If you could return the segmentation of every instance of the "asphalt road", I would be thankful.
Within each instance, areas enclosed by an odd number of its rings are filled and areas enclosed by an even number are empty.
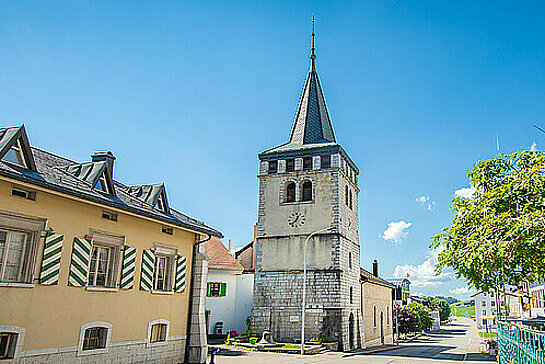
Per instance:
[[[431,363],[436,364],[473,363],[471,364],[496,361],[487,354],[479,353],[481,341],[478,336],[474,322],[465,318],[457,318],[449,325],[445,326],[439,331],[424,335],[412,342],[404,344],[398,348],[373,354],[355,353],[327,353],[315,355],[302,356],[291,354],[281,354],[232,350],[223,349],[216,357],[215,364],[234,364],[257,363],[271,364],[284,363],[302,363],[306,364],[323,363],[365,363],[382,364]]]

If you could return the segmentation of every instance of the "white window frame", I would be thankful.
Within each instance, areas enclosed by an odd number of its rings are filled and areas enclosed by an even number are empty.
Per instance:
[[[0,332],[16,334],[18,335],[13,358],[7,359],[0,359],[0,362],[9,362],[18,358],[21,356],[22,348],[23,346],[26,329],[17,326],[9,325],[0,325]]]
[[[166,319],[154,319],[148,323],[147,340],[146,348],[147,346],[147,348],[166,345],[169,342],[170,338],[170,321]],[[152,328],[154,324],[166,324],[167,328],[166,327],[166,332],[165,341],[153,342],[151,342]]]
[[[386,325],[389,326],[390,326],[390,306],[387,305],[386,308]]]
[[[91,322],[85,324],[80,327],[80,333],[78,345],[77,356],[92,355],[94,354],[107,353],[109,350],[110,343],[113,326],[111,323],[99,321]],[[90,328],[94,328],[97,327],[104,328],[108,329],[107,334],[105,348],[96,349],[92,350],[83,350],[84,341],[85,337],[85,331]]]
[[[373,305],[373,328],[376,328],[377,326],[377,318],[376,316],[377,312],[376,305]]]
[[[152,293],[161,294],[174,294],[174,283],[175,277],[177,248],[174,246],[169,245],[160,243],[154,243],[155,264],[154,268],[152,284]],[[157,266],[158,258],[167,258],[167,265],[165,275],[166,286],[164,290],[156,288],[156,278],[158,273]]]
[[[46,228],[46,219],[10,212],[11,211],[0,210],[0,229],[28,234],[26,244],[27,255],[25,252],[27,259],[22,263],[24,267],[21,280],[12,282],[4,281],[0,281],[0,286],[23,287],[34,287],[34,282],[39,250],[42,238],[42,233]]]
[[[91,253],[89,259],[89,264],[88,268],[86,290],[104,291],[117,291],[119,283],[120,268],[123,248],[125,244],[125,237],[117,234],[99,230],[91,229],[90,228],[88,236],[91,240],[92,244]],[[105,248],[110,249],[107,273],[107,281],[105,286],[101,286],[91,285],[89,280],[92,255],[96,247]]]

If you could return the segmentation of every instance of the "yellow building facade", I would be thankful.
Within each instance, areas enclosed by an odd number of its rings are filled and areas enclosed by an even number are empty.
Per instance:
[[[29,146],[24,127],[0,129],[0,295],[2,303],[0,313],[0,358],[18,363],[55,362],[202,362],[206,344],[201,316],[203,308],[202,287],[206,280],[206,263],[203,255],[199,253],[199,243],[213,235],[222,236],[219,232],[168,207],[164,185],[126,186],[113,180],[113,155],[109,153],[94,153],[92,162],[77,163]],[[188,358],[185,353],[192,335],[196,357]]]
[[[369,347],[393,344],[394,340],[394,332],[393,307],[392,292],[396,287],[378,276],[378,263],[375,259],[373,263],[373,272],[369,272],[362,268],[360,269],[361,273],[361,298],[364,336],[365,340],[365,347]]]

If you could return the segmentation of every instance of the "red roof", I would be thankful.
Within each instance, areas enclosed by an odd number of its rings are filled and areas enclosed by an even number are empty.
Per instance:
[[[231,255],[226,247],[222,243],[219,238],[213,237],[205,243],[205,253],[209,259],[209,269],[238,270],[242,271],[244,269],[242,265]]]

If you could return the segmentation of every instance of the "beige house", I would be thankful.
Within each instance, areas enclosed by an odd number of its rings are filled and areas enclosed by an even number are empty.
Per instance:
[[[13,128],[0,128],[0,295],[2,303],[0,313],[0,361],[17,363],[58,362],[128,363],[138,361],[167,363],[187,361],[201,363],[206,360],[206,343],[204,313],[204,296],[207,266],[202,243],[212,236],[222,236],[219,232],[169,206],[164,184],[128,186],[114,180],[114,156],[109,151],[92,154],[91,161],[80,163],[31,146],[23,126]]]
[[[361,267],[361,308],[363,320],[363,329],[365,341],[365,347],[375,346],[389,344],[393,344],[393,337],[394,325],[392,309],[393,305],[392,298],[392,292],[395,288],[394,285],[383,279],[378,276],[378,263],[375,259],[373,263],[373,273],[369,272]]]

